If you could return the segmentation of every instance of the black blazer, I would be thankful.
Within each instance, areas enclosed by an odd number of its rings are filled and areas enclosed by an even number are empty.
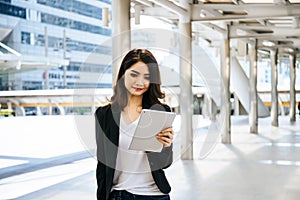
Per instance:
[[[97,157],[98,161],[96,173],[97,185],[98,185],[97,192],[97,200],[107,200],[111,191],[114,175],[115,170],[119,139],[119,132],[120,112],[112,108],[111,104],[98,108],[95,113],[96,129]],[[153,178],[156,184],[161,192],[167,194],[172,190],[168,182],[164,173],[163,169],[169,167],[173,160],[173,156],[172,145],[169,147],[163,148],[162,152],[159,153],[155,152],[146,152],[152,173]],[[164,110],[170,112],[170,108],[166,105],[156,105],[151,107],[143,105],[143,109],[144,108],[159,110]]]

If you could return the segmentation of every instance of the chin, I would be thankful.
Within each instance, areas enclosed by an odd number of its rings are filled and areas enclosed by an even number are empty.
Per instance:
[[[136,96],[140,96],[144,94],[145,92],[146,91],[141,91],[137,92],[135,91],[131,93],[131,95]]]

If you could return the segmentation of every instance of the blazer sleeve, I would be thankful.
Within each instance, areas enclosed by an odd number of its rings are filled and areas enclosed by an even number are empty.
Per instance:
[[[173,160],[173,145],[172,143],[170,147],[164,147],[161,152],[147,152],[147,154],[149,161],[150,166],[153,172],[154,171],[160,169],[164,169],[168,167],[172,164]],[[170,106],[164,105],[163,106],[166,112],[171,112]]]
[[[101,127],[101,121],[102,123],[104,119],[103,112],[102,108],[98,108],[96,112],[95,113],[95,122],[96,130],[95,135],[96,133],[97,155],[97,160],[98,160],[96,172],[97,188],[97,200],[105,200],[106,192],[106,180],[105,176],[106,172],[106,168],[103,162],[105,160],[104,145],[103,146],[104,140],[104,133]]]
[[[172,163],[173,161],[173,151],[172,149],[173,145],[169,146],[171,147],[164,147],[162,151],[158,153],[159,152],[147,152],[147,154],[149,161],[150,166],[152,171],[156,171],[156,170],[168,168]]]

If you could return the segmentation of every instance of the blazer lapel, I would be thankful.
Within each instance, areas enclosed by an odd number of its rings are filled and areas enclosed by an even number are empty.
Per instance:
[[[106,149],[106,159],[108,170],[106,171],[107,175],[107,182],[108,188],[111,188],[112,182],[113,184],[113,179],[116,166],[116,160],[118,151],[119,137],[119,129],[120,117],[120,113],[118,112],[112,112],[111,110],[110,115],[107,121],[109,129],[107,137],[108,137],[110,145]]]

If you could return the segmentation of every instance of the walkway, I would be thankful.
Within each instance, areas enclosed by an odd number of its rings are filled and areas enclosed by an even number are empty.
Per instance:
[[[200,200],[298,200],[300,195],[300,120],[297,115],[297,123],[290,124],[288,117],[279,117],[279,127],[270,126],[270,118],[259,119],[259,135],[249,134],[248,118],[244,116],[232,116],[232,145],[224,145],[212,138],[207,139],[207,124],[203,119],[200,127],[195,127],[196,132],[194,148],[195,160],[191,161],[183,161],[179,159],[180,135],[177,133],[174,146],[175,158],[173,165],[165,171],[172,186],[171,199],[176,200],[188,199]],[[44,116],[36,117],[0,118],[0,199],[61,200],[69,199],[76,200],[90,200],[95,199],[95,192],[96,188],[95,175],[96,160],[85,150],[84,143],[78,136],[79,127],[74,122],[73,116]],[[211,151],[206,157],[201,153],[209,147]],[[87,131],[91,131],[87,126]]]

